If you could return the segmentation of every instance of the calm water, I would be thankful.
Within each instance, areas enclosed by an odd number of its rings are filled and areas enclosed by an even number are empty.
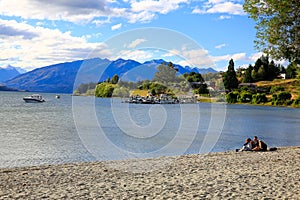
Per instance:
[[[102,160],[108,160],[183,154],[190,153],[202,153],[210,151],[223,151],[232,150],[241,146],[245,138],[257,135],[265,141],[270,146],[300,146],[300,109],[236,105],[208,104],[173,105],[138,105],[121,103],[121,99],[95,99],[91,97],[73,97],[69,95],[61,95],[61,99],[55,99],[55,94],[42,94],[47,101],[40,104],[25,103],[22,98],[30,93],[0,92],[0,167],[24,166],[45,164]]]

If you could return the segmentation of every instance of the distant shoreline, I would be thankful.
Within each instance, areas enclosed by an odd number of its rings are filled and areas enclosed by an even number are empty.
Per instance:
[[[62,198],[88,198],[105,199],[134,198],[161,199],[165,198],[190,199],[216,198],[221,199],[248,198],[297,199],[300,195],[300,146],[296,147],[282,147],[273,152],[229,152],[187,155],[122,161],[115,161],[80,163],[32,167],[10,168],[0,169],[0,198],[10,199],[21,198],[49,198],[53,199]]]

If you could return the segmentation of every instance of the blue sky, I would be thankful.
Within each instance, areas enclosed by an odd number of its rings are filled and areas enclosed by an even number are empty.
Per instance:
[[[234,59],[236,68],[240,66],[247,66],[253,63],[262,54],[254,49],[254,41],[256,31],[254,27],[255,23],[242,10],[243,0],[74,0],[70,1],[52,0],[24,0],[20,1],[14,0],[0,0],[0,67],[10,64],[28,70],[57,63],[78,60],[93,57],[113,59],[120,57],[127,59],[134,59],[141,62],[153,59],[163,59],[184,65],[190,65],[201,68],[210,67],[219,70],[226,70],[230,58]],[[169,47],[151,46],[151,39],[141,34],[134,34],[150,27],[170,33],[174,31],[174,37],[162,37],[160,43],[170,43]],[[189,49],[184,42],[188,42],[187,38],[196,44],[197,48]],[[117,47],[109,44],[118,41]],[[149,48],[145,45],[141,48],[140,44],[147,44]],[[171,43],[177,43],[176,48]],[[130,40],[125,38],[130,35]]]

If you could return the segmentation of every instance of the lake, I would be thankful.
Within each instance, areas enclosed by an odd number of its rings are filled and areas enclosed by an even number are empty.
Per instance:
[[[276,146],[300,146],[299,132],[300,128],[300,109],[280,107],[274,107],[243,105],[235,105],[200,103],[196,104],[144,105],[122,103],[122,98],[107,99],[61,95],[61,99],[56,99],[54,94],[42,94],[47,101],[43,103],[26,103],[21,99],[31,93],[13,92],[0,92],[0,117],[1,121],[0,130],[0,167],[27,166],[47,164],[77,162],[155,157],[159,156],[226,151],[230,151],[241,147],[246,137],[252,137],[256,135],[267,143],[269,147]]]

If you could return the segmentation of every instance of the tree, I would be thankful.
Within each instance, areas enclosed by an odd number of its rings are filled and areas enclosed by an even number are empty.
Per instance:
[[[291,64],[287,67],[286,72],[286,78],[295,78],[297,73],[296,71],[297,71],[296,67],[292,64]]]
[[[277,77],[277,75],[281,74],[280,73],[280,70],[278,66],[276,66],[273,60],[272,60],[269,65],[268,68],[268,80],[272,80]]]
[[[265,80],[265,78],[267,75],[267,73],[263,65],[259,68],[259,69],[257,73],[258,77],[259,82],[260,81]]]
[[[265,94],[257,93],[258,94],[253,94],[252,97],[252,103],[255,104],[266,103],[267,102],[267,98]]]
[[[224,77],[224,85],[226,89],[230,91],[234,89],[238,88],[238,81],[235,70],[234,69],[234,63],[232,58],[229,62],[229,64],[227,72],[225,72]]]
[[[111,82],[113,84],[117,84],[119,80],[119,76],[116,74],[112,77]]]
[[[172,83],[175,82],[176,78],[176,74],[177,72],[174,68],[173,64],[170,62],[168,65],[164,64],[159,65],[157,69],[157,71],[154,76],[153,81],[156,81],[161,83],[165,85],[168,85],[168,83]]]
[[[95,91],[95,96],[98,97],[112,97],[112,96],[114,89],[115,85],[108,83],[104,82],[102,83],[97,85]]]
[[[236,103],[237,102],[238,94],[240,94],[236,91],[232,91],[234,92],[229,92],[226,96],[226,102],[229,103]]]
[[[284,92],[280,92],[277,94],[273,94],[272,97],[272,104],[275,105],[284,105],[284,104],[288,105],[292,102],[290,101],[291,99],[291,93],[283,91]]]
[[[257,31],[256,36],[255,45],[257,49],[271,56],[276,59],[286,59],[293,63],[300,64],[300,1],[298,0],[245,0],[243,8],[248,13],[250,18],[254,19],[257,22],[255,27]]]
[[[251,74],[253,69],[252,65],[248,65],[250,66],[246,69],[245,74],[243,80],[244,83],[252,83],[253,82],[252,75]]]

